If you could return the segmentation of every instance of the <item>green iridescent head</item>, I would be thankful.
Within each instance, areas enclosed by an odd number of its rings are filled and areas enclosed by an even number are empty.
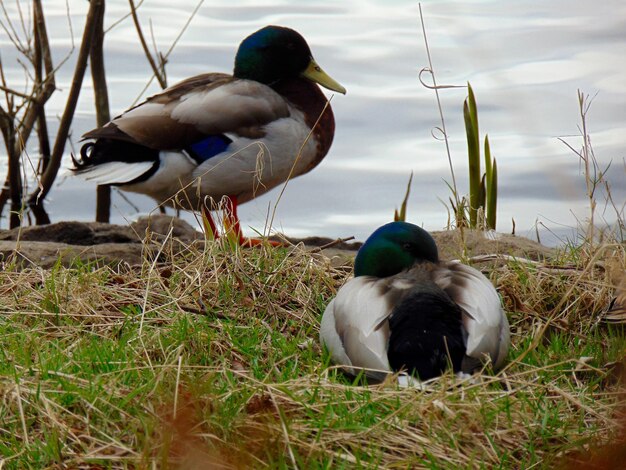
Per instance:
[[[384,225],[373,232],[360,249],[355,260],[355,276],[368,275],[378,277],[385,277],[393,275],[411,267],[416,263],[421,261],[438,262],[438,251],[434,239],[427,231],[413,224],[405,222],[394,222]]]
[[[247,37],[240,44],[235,60],[234,74],[235,78],[254,80],[270,86],[284,79],[302,77],[306,78],[331,90],[346,94],[346,89],[325,73],[314,60],[310,49],[306,41],[299,33],[292,29],[278,26],[266,26]]]

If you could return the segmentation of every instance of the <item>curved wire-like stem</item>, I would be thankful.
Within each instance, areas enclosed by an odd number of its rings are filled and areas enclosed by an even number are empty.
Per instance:
[[[438,86],[437,84],[428,42],[422,10],[421,3],[418,3],[419,8],[420,20],[422,29],[429,67],[425,68],[420,71],[420,80],[424,86],[430,89],[433,89],[435,93],[441,121],[441,130],[445,144],[448,159],[452,182],[452,188],[457,208],[461,206],[457,188],[455,175],[451,155],[446,126],[439,94],[439,88],[449,88],[453,86]],[[426,85],[422,80],[421,77],[422,72],[429,72],[432,78],[433,86]]]

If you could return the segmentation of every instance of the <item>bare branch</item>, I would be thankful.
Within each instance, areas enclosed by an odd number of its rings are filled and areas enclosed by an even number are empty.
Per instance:
[[[104,32],[105,34],[108,33],[120,24],[124,22],[126,19],[132,15],[131,13],[127,13],[120,18],[116,21],[111,24]],[[140,8],[144,2],[144,0],[140,0],[136,5],[136,8]]]
[[[93,84],[97,121],[97,126],[100,127],[106,124],[110,119],[110,114],[108,93],[106,81],[105,67],[103,53],[103,47],[104,37],[103,24],[105,9],[104,4],[95,24],[94,36],[90,52],[90,65]],[[96,193],[96,221],[108,223],[110,219],[111,191],[110,186],[98,185]]]
[[[8,94],[14,95],[27,100],[31,100],[33,96],[18,91],[0,84],[0,90]]]
[[[39,42],[41,48],[40,52],[47,78],[51,80],[54,86],[54,68],[52,60],[51,52],[45,19],[41,2],[41,0],[34,0],[35,12],[34,17],[37,34],[36,38]]]
[[[34,0],[34,13],[35,47],[34,51],[35,79],[35,83],[36,87],[40,87],[43,82],[43,66],[47,70],[51,70],[51,57],[45,58],[47,48],[49,54],[49,48],[43,10],[41,4],[41,0]],[[37,171],[35,172],[36,177],[44,172],[49,162],[51,153],[44,103],[38,103],[37,130],[40,153],[40,158]],[[50,60],[49,64],[45,61]]]
[[[21,52],[30,64],[30,66],[18,59],[25,71],[27,84],[32,83],[30,93],[19,92],[8,86],[1,63],[0,68],[1,89],[5,94],[8,110],[0,109],[2,132],[7,150],[9,169],[5,186],[0,193],[0,214],[9,198],[11,199],[10,226],[14,227],[21,224],[20,215],[23,208],[23,176],[21,172],[21,161],[26,143],[36,123],[38,124],[39,141],[42,157],[41,167],[45,167],[50,153],[49,148],[47,127],[45,117],[44,105],[55,90],[54,72],[41,0],[33,0],[33,10],[29,12],[28,17],[33,19],[33,32],[27,31],[22,10],[18,4],[18,12],[25,41],[21,42],[12,22],[8,20],[12,32],[16,35],[11,38],[17,50]],[[46,214],[37,217],[38,221],[49,220]],[[6,17],[8,12],[2,7]],[[42,67],[46,70],[45,79]],[[18,97],[21,101],[16,103]]]
[[[42,189],[31,194],[28,201],[30,206],[38,205],[39,201],[44,199],[50,190],[60,167],[63,153],[79,95],[87,65],[88,56],[90,51],[97,18],[104,2],[103,0],[91,0],[88,12],[76,66],[66,106],[62,115],[56,139],[54,145],[49,164],[41,179]]]
[[[19,226],[21,222],[20,217],[22,202],[22,183],[20,171],[20,153],[15,153],[18,143],[21,139],[17,139],[14,120],[9,117],[9,119],[2,119],[5,121],[2,126],[6,146],[9,152],[8,157],[8,169],[9,195],[11,200],[10,229]]]
[[[132,18],[136,28],[138,36],[146,57],[153,71],[153,73],[162,88],[166,88],[167,86],[166,82],[153,58],[152,54],[150,52],[141,28],[141,26],[137,14],[135,5],[133,0],[129,0],[129,4],[131,9]]]
[[[194,9],[187,20],[185,24],[165,54],[165,58],[167,59],[178,43],[180,39],[184,33],[188,28],[191,22],[199,10],[201,6],[204,2],[204,0],[199,0]]]
[[[184,33],[188,28],[192,20],[195,16],[199,10],[204,0],[199,0],[196,6],[190,15],[183,28],[179,33],[165,54],[161,54],[161,63],[165,63],[170,54],[171,54],[178,43],[180,39]],[[132,105],[134,106],[140,99],[149,87],[154,77],[151,77],[138,96]]]
[[[15,29],[11,20],[4,4],[4,2],[0,2],[0,6],[2,9],[6,23],[6,25],[4,21],[0,21],[0,25],[7,35],[9,39],[16,47],[22,54],[26,55],[25,52],[27,49],[25,45],[20,41],[20,37]],[[18,4],[19,7],[19,1]]]

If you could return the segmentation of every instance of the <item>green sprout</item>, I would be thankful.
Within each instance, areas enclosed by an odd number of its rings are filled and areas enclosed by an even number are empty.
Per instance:
[[[486,228],[495,230],[496,224],[497,196],[497,164],[491,154],[488,136],[485,136],[484,146],[485,168],[485,173],[481,175],[479,126],[478,122],[476,101],[472,87],[468,81],[468,96],[464,102],[463,110],[468,147],[469,177],[469,226],[476,229],[479,225],[478,214],[481,209],[485,216]]]

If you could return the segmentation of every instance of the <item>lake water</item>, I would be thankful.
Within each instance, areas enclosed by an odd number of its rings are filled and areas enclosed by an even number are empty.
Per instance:
[[[449,217],[443,202],[451,195],[444,181],[451,180],[444,144],[431,135],[440,122],[434,92],[419,84],[418,73],[427,63],[417,1],[362,0],[299,2],[291,0],[207,1],[202,4],[170,56],[167,68],[169,83],[206,71],[231,72],[236,48],[243,37],[268,23],[293,27],[306,37],[319,64],[349,90],[346,96],[336,95],[332,100],[337,128],[334,143],[328,156],[315,171],[291,181],[278,205],[278,188],[240,208],[244,231],[263,230],[268,213],[276,207],[274,228],[292,236],[322,235],[363,239],[376,227],[388,221],[401,201],[410,172],[415,172],[407,219],[434,231],[445,226]],[[481,133],[488,132],[499,170],[498,231],[510,232],[514,218],[518,234],[535,237],[535,225],[542,227],[542,243],[555,244],[589,214],[579,158],[557,138],[563,137],[577,149],[581,146],[577,89],[595,97],[588,114],[588,126],[597,160],[607,171],[615,203],[623,205],[626,193],[626,2],[615,0],[601,2],[554,0],[549,2],[489,0],[465,1],[424,1],[422,5],[434,67],[439,84],[463,85],[470,80],[477,97]],[[105,46],[112,115],[122,112],[140,96],[151,74],[130,19],[120,21],[130,8],[126,0],[108,0],[105,27],[109,29]],[[88,2],[70,0],[71,29],[63,0],[45,0],[44,6],[56,64],[72,49],[72,31],[76,48],[56,77],[59,90],[47,106],[52,132],[65,102]],[[147,36],[152,28],[159,51],[167,52],[197,4],[196,0],[145,0],[139,12]],[[95,187],[75,178],[60,179],[48,198],[47,208],[53,221],[94,219]],[[466,193],[466,143],[462,117],[463,87],[440,91],[459,189]],[[155,208],[153,200],[125,192],[128,201],[116,193],[113,199],[112,222],[123,223]],[[79,135],[96,125],[90,77],[86,78],[71,136],[77,150]],[[0,31],[2,58],[9,84],[19,89],[24,77],[5,31]],[[604,195],[598,192],[599,213],[609,224],[617,219],[613,208],[604,209]],[[11,19],[18,19],[16,1],[2,1]],[[6,156],[1,155],[0,172],[6,171]],[[143,96],[159,91],[153,82]],[[26,16],[29,2],[21,1]],[[70,166],[68,147],[65,166]]]

